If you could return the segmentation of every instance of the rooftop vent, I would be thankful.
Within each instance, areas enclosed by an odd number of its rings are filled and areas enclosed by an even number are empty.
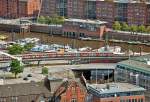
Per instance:
[[[2,79],[0,79],[0,85],[4,85],[4,80]]]
[[[150,65],[150,59],[148,62],[147,60],[147,65]]]

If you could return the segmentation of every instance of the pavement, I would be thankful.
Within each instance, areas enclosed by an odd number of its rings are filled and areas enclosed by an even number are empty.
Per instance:
[[[69,77],[74,78],[74,73],[73,75],[72,69],[83,69],[81,70],[86,69],[102,69],[107,68],[105,69],[111,68],[109,69],[114,69],[115,65],[116,64],[110,64],[103,63],[99,64],[88,64],[72,65],[62,65],[48,66],[44,66],[47,67],[49,72],[49,76],[61,78],[67,78]],[[15,79],[6,79],[4,80],[4,84],[9,84],[24,83],[28,83],[32,81],[37,82],[44,80],[45,76],[46,75],[41,74],[42,70],[42,66],[38,66],[40,67],[28,67],[24,68],[24,72],[18,75],[19,76],[20,76],[19,78]],[[23,78],[27,77],[28,74],[31,74],[32,76],[33,77],[28,77],[28,80],[23,80]],[[3,71],[0,71],[0,75],[4,76],[2,75],[4,75]],[[5,75],[10,74],[12,73],[9,72],[5,72]]]

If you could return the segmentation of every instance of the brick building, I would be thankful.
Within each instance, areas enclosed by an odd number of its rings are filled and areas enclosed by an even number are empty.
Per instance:
[[[106,26],[104,25],[108,22],[105,22],[97,20],[91,20],[75,19],[66,19],[64,24],[63,26],[63,30],[64,36],[68,37],[77,38],[91,36],[89,37],[93,37],[100,38],[101,39],[106,29],[105,30]]]
[[[87,92],[85,86],[83,86],[80,82],[72,80],[67,80],[69,81],[65,81],[61,83],[59,87],[58,87],[54,93],[52,99],[51,97],[51,102],[86,102],[87,94]]]
[[[0,0],[0,17],[9,18],[13,18],[24,17],[37,16],[38,12],[39,12],[40,0]]]
[[[40,0],[19,0],[19,17],[36,17],[38,15],[40,7]]]
[[[16,18],[17,17],[19,12],[18,11],[18,5],[19,1],[17,0],[10,0],[12,1],[8,0],[0,0],[0,16],[6,18],[6,17],[9,18]]]
[[[145,7],[147,7],[145,3],[130,3],[128,4],[127,17],[127,23],[130,25],[134,24],[135,25],[142,25],[146,24],[146,12],[147,14],[146,10],[147,8]]]
[[[68,9],[68,15],[66,15],[70,18],[81,18],[79,19],[84,18],[84,7],[85,3],[83,2],[86,0],[68,0],[67,6],[68,4],[67,8],[68,6],[67,11]]]
[[[48,102],[48,100],[51,95],[50,91],[45,87],[43,83],[21,83],[17,84],[14,84],[0,85],[0,102],[42,102],[40,101]]]
[[[115,19],[114,14],[114,3],[113,5],[112,1],[97,1],[96,6],[96,18],[101,20],[109,22],[109,25],[113,23]]]
[[[147,25],[150,25],[150,4],[148,4],[147,7],[147,11],[146,16],[147,14],[146,21]]]
[[[144,93],[145,89],[131,84],[125,83],[109,83],[105,84],[94,84],[88,85],[88,89],[89,93],[93,94],[92,95],[91,102],[145,102],[145,98]]]
[[[149,25],[150,23],[150,9],[150,1],[148,0],[145,2],[138,0],[43,0],[43,4],[42,9],[43,7],[41,15],[46,15],[50,16],[53,14],[63,16],[70,18],[90,19],[95,19],[107,21],[109,24],[110,22],[110,27],[114,22],[115,21],[126,22],[130,25],[134,24],[138,25],[142,24],[145,25]]]

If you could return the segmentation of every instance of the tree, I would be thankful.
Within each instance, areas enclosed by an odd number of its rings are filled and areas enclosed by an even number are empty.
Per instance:
[[[146,32],[146,29],[144,25],[140,25],[138,28],[138,31],[142,33]]]
[[[40,16],[38,19],[38,22],[44,24],[45,22],[45,17],[44,16]]]
[[[24,47],[22,47],[22,46],[18,44],[15,44],[9,47],[8,48],[8,53],[10,54],[17,55],[15,54],[20,54],[24,51]]]
[[[42,67],[42,74],[46,74],[44,75],[48,74],[48,68],[44,67],[43,69]]]
[[[146,32],[149,33],[150,33],[150,27],[149,25],[146,29]]]
[[[52,22],[52,18],[48,16],[46,16],[45,19],[45,24],[51,24]]]
[[[32,43],[26,43],[28,44],[24,45],[24,49],[27,51],[29,51],[36,45]]]
[[[121,26],[121,30],[126,31],[128,31],[129,30],[129,26],[125,23],[127,22],[123,22]]]
[[[121,30],[121,26],[119,22],[118,21],[115,21],[114,25],[113,23],[113,29],[116,30]]]
[[[11,72],[14,74],[15,74],[15,79],[19,73],[23,72],[23,66],[22,66],[20,61],[16,60],[12,60],[11,64],[10,65],[11,68],[10,71]]]
[[[130,27],[130,31],[133,32],[133,35],[135,31],[136,33],[138,28],[136,25],[131,25]]]

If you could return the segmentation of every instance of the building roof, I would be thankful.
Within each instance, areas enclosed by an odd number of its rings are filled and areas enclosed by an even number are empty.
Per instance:
[[[65,19],[65,21],[71,22],[82,23],[95,24],[100,24],[98,25],[106,24],[108,22],[97,20],[93,20],[85,19],[87,20],[82,19],[78,19],[68,18],[70,19]]]
[[[86,87],[85,86],[81,84],[80,80],[76,79],[77,80],[73,79],[69,79],[67,80],[62,82],[61,84],[54,93],[54,94],[51,101],[53,102],[54,100],[52,99],[55,99],[60,98],[58,97],[66,93],[66,91],[70,88],[75,85],[75,86],[79,86],[81,90],[83,90],[84,93],[88,92],[86,91]]]
[[[24,2],[28,2],[30,0],[20,0],[18,1]]]
[[[0,85],[0,97],[5,97],[18,96],[33,95],[45,94],[45,96],[49,97],[50,95],[50,94],[49,90],[45,87],[43,83],[37,83],[31,82],[33,83],[28,83],[14,84]]]
[[[127,83],[108,83],[104,84],[92,84],[88,85],[88,90],[93,93],[95,93],[99,95],[106,94],[112,94],[115,93],[113,94],[117,93],[130,92],[145,91],[145,89],[141,87],[137,86]]]
[[[150,59],[150,54],[148,55],[146,55],[132,59],[124,61],[119,62],[118,65],[125,66],[127,68],[135,70],[141,72],[150,74],[150,67],[149,63]]]
[[[101,63],[97,64],[83,64],[71,66],[71,70],[92,70],[99,69],[97,70],[107,69],[105,70],[110,69],[114,70],[116,66],[116,63]]]
[[[109,0],[111,1],[105,0],[86,0],[89,1],[106,1],[110,2],[123,3],[144,3],[149,4],[150,2],[148,1],[143,2],[139,0],[111,0],[113,1]]]

